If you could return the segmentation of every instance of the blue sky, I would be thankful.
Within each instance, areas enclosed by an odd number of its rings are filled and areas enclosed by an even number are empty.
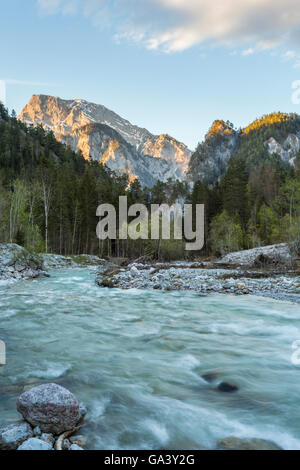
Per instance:
[[[168,133],[187,144],[193,150],[215,119],[231,120],[237,127],[243,126],[262,114],[274,111],[300,112],[300,106],[292,103],[292,83],[300,78],[300,0],[204,0],[35,0],[1,0],[0,27],[1,55],[0,80],[7,80],[6,105],[19,113],[32,94],[44,93],[68,99],[79,98],[103,104],[136,124],[156,134]]]

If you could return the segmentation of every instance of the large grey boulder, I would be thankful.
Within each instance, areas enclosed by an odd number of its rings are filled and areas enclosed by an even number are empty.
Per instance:
[[[66,389],[56,384],[46,384],[34,388],[22,394],[17,401],[17,409],[22,414],[23,418],[33,426],[39,426],[42,432],[58,435],[66,431],[72,430],[76,426],[80,419],[79,403],[73,394]]]
[[[245,250],[227,254],[217,261],[214,264],[216,268],[221,267],[240,266],[250,268],[257,268],[283,266],[291,266],[292,258],[288,244],[279,244],[277,245],[273,245],[254,248],[249,250]]]
[[[16,450],[20,444],[29,438],[33,436],[33,432],[29,424],[25,422],[21,421],[16,423],[0,429],[0,450]]]
[[[49,451],[54,450],[52,446],[48,443],[40,439],[36,438],[31,438],[26,441],[20,446],[19,446],[17,450],[20,451]]]

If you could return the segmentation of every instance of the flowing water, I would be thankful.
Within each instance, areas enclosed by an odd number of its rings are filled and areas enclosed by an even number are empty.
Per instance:
[[[251,296],[239,297],[227,295],[215,295],[204,297],[192,292],[128,291],[101,289],[94,284],[95,272],[92,268],[55,271],[49,279],[20,282],[10,287],[0,287],[0,336],[7,344],[7,366],[0,368],[0,422],[5,424],[16,420],[15,400],[24,388],[45,382],[55,382],[67,387],[88,407],[88,426],[80,433],[86,435],[89,449],[187,449],[214,448],[218,439],[230,436],[264,438],[275,442],[284,448],[300,449],[300,366],[293,365],[291,359],[293,342],[300,339],[300,305]],[[233,394],[221,393],[215,389],[221,380],[238,385],[239,391]],[[208,373],[216,373],[216,381],[208,383],[201,377]]]

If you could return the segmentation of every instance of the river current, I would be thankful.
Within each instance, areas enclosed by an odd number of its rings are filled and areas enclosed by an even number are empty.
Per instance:
[[[8,424],[18,419],[15,404],[17,396],[30,386],[46,382],[57,382],[70,390],[88,407],[87,426],[80,432],[87,437],[87,449],[214,449],[217,440],[231,436],[246,438],[261,438],[273,441],[285,449],[300,449],[300,367],[292,363],[292,344],[300,338],[300,305],[253,296],[210,295],[205,297],[193,292],[173,292],[107,289],[95,286],[95,269],[54,270],[48,279],[24,281],[0,289],[0,338],[5,341],[7,349],[7,365],[0,368],[0,424]],[[237,393],[222,393],[216,389],[220,380],[239,386]],[[215,381],[208,382],[202,378],[207,374],[213,374]]]

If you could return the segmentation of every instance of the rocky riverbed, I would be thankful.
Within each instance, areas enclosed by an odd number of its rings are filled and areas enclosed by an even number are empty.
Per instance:
[[[287,245],[282,244],[277,246],[264,247],[230,254],[219,260],[199,263],[178,262],[174,264],[138,262],[131,263],[127,267],[109,266],[106,270],[102,267],[99,271],[96,282],[103,287],[127,289],[152,289],[168,291],[185,291],[190,290],[198,292],[204,295],[211,293],[217,293],[243,295],[261,295],[279,299],[300,302],[300,274],[289,252]]]

